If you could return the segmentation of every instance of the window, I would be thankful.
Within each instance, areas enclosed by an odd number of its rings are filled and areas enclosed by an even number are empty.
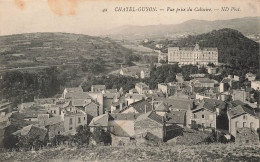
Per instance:
[[[54,110],[54,114],[56,114],[56,110]]]
[[[60,131],[58,131],[58,134],[60,134]]]
[[[210,122],[210,127],[211,129],[212,125]]]
[[[250,124],[250,128],[253,129],[254,129],[254,123],[252,121]]]
[[[243,127],[246,127],[246,122],[243,122]]]
[[[236,121],[235,124],[235,128],[238,128],[239,122],[240,121]]]
[[[79,116],[78,121],[78,123],[81,123],[81,118]]]
[[[72,124],[72,118],[70,118],[70,120],[69,124]]]
[[[197,116],[198,115],[194,114],[194,118],[197,118]]]
[[[70,127],[69,130],[72,130],[72,127]]]
[[[205,117],[203,113],[202,117],[204,120]]]
[[[247,117],[246,114],[245,116],[244,114],[243,119],[245,119],[246,121]]]
[[[85,116],[84,119],[85,121]]]

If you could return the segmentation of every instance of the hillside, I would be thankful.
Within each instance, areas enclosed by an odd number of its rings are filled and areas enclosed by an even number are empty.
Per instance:
[[[179,24],[175,24],[167,25],[160,25],[138,26],[124,26],[108,31],[104,34],[112,38],[117,39],[122,39],[120,38],[129,39],[135,39],[158,38],[165,38],[178,37],[183,35],[194,34],[200,34],[212,31],[213,30],[218,30],[224,28],[229,28],[234,29],[239,31],[245,35],[257,34],[258,36],[260,33],[260,17],[244,17],[246,18],[241,18],[226,20],[207,21],[205,20],[190,20]]]
[[[168,47],[176,46],[183,47],[188,46],[190,47],[195,45],[195,43],[199,43],[200,47],[217,47],[219,54],[219,62],[223,63],[227,63],[233,67],[242,68],[255,68],[259,67],[259,44],[251,40],[246,37],[241,33],[235,30],[224,28],[226,29],[215,30],[211,31],[211,32],[195,36],[189,36],[178,41],[170,40],[166,40],[157,42],[151,41],[143,45],[151,48],[155,48],[155,44],[160,43],[164,45],[162,51],[167,53]]]
[[[0,153],[0,161],[35,161],[39,162],[48,161],[113,161],[117,162],[122,161],[176,161],[259,161],[260,156],[259,155],[260,150],[259,146],[250,146],[231,144],[212,144],[208,145],[204,145],[184,146],[180,145],[170,146],[160,146],[156,147],[148,146],[144,147],[128,146],[117,147],[109,146],[87,147],[89,148],[80,147],[82,148],[69,147],[67,146],[62,147],[37,151],[19,152],[12,152]]]
[[[2,68],[7,67],[17,68],[49,65],[72,64],[78,64],[81,60],[82,57],[88,59],[92,59],[97,57],[101,58],[107,63],[115,62],[114,59],[121,61],[120,58],[125,55],[131,54],[131,51],[107,38],[94,37],[85,35],[78,34],[58,33],[32,33],[28,34],[20,34],[16,35],[0,36],[0,57]]]

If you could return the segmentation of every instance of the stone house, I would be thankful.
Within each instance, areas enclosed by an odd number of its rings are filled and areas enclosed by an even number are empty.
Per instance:
[[[48,135],[49,139],[51,139],[55,137],[55,135],[59,135],[64,133],[65,131],[64,122],[61,116],[58,116],[50,118],[44,122],[44,125],[45,127],[48,131]]]
[[[18,136],[23,136],[28,138],[28,140],[32,139],[33,140],[37,139],[38,140],[41,142],[42,142],[42,144],[46,142],[47,138],[47,132],[48,132],[46,128],[39,127],[35,125],[29,125],[27,126],[26,126],[19,130],[13,133],[13,135]]]
[[[202,102],[195,106],[195,107],[191,105],[189,110],[187,110],[187,114],[186,116],[187,122],[187,126],[190,128],[203,128],[201,129],[208,128],[216,128],[216,122],[217,112],[219,108],[216,108],[216,106],[208,102],[204,102],[206,101],[204,99]]]
[[[83,92],[83,91],[82,87],[74,87],[72,88],[65,88],[62,95],[63,98],[66,98],[67,93],[72,93],[79,92]]]
[[[162,141],[164,141],[166,136],[166,128],[165,124],[164,117],[161,116],[157,114],[153,111],[146,113],[139,116],[134,123],[134,127],[135,135],[137,138],[142,138],[145,134],[149,133],[158,138]]]
[[[149,86],[144,83],[140,82],[138,83],[136,83],[135,88],[139,94],[143,94],[148,92],[146,91],[149,91]]]
[[[158,90],[160,91],[167,96],[171,96],[174,95],[177,90],[181,90],[182,86],[182,84],[172,82],[170,83],[158,83]]]
[[[91,92],[101,92],[106,90],[106,86],[104,85],[92,85],[91,88]]]
[[[99,104],[94,102],[91,102],[89,103],[86,105],[85,105],[84,109],[86,110],[84,110],[87,114],[87,120],[89,124],[93,118],[99,115]]]
[[[138,116],[138,114],[129,113],[125,114],[118,113],[112,114],[108,113],[96,117],[89,123],[90,131],[94,132],[95,128],[101,128],[115,135],[115,136],[128,137],[134,137],[135,133],[134,128],[134,122],[135,120]]]
[[[245,76],[248,80],[249,81],[254,81],[256,77],[256,75],[251,73],[247,73]]]
[[[87,121],[87,113],[75,107],[69,106],[62,111],[61,115],[64,120],[64,123],[65,133],[74,135],[75,133],[76,135],[76,130],[78,126],[82,125],[83,126],[88,124]]]
[[[208,69],[207,69],[209,74],[216,74],[217,68],[213,67],[208,67]]]
[[[150,77],[150,70],[148,69],[142,69],[140,73],[140,78],[142,79]]]
[[[10,102],[4,102],[6,103],[1,103],[0,106],[0,116],[4,116],[9,113],[11,113],[13,108],[12,107],[12,103]]]
[[[178,83],[183,83],[184,81],[183,75],[181,73],[177,73],[179,74],[176,74],[176,79]]]
[[[234,106],[229,109],[228,112],[229,126],[229,130],[230,134],[236,137],[237,133],[237,130],[240,128],[249,128],[255,131],[259,128],[259,118],[256,114],[254,110],[249,106],[243,103],[239,104],[237,101],[238,105],[233,103]]]
[[[54,116],[57,116],[61,115],[61,107],[60,109],[59,105],[52,105],[49,107],[47,107],[48,113]]]
[[[147,97],[143,94],[133,94],[127,93],[125,96],[126,105],[128,106],[129,105],[135,102],[145,99]]]
[[[240,144],[246,144],[246,145],[250,144],[254,144],[258,145],[259,143],[259,137],[256,131],[249,128],[245,128],[247,127],[243,128],[238,128],[237,131],[236,136],[235,143]]]
[[[190,82],[190,86],[197,87],[207,87],[214,88],[215,84],[219,83],[218,82],[214,80],[207,78],[194,78],[196,79],[192,79]]]

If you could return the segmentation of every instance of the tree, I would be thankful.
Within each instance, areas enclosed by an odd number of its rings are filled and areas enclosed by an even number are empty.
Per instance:
[[[77,127],[77,132],[74,137],[74,142],[79,146],[84,145],[88,145],[89,143],[90,138],[91,136],[91,132],[86,128],[85,128],[81,125]]]
[[[92,136],[94,140],[95,140],[97,144],[101,144],[102,143],[106,145],[109,144],[111,144],[112,140],[110,133],[107,132],[100,128],[96,128],[94,131]]]

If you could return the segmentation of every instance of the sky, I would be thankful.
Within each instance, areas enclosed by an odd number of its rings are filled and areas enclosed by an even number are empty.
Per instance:
[[[191,19],[210,20],[210,21],[217,20],[260,16],[260,0],[159,0],[98,0],[0,0],[0,35],[7,35],[24,33],[43,32],[57,32],[76,33],[92,35],[97,35],[106,33],[106,31],[125,25],[139,25],[137,26],[164,24],[178,24]],[[118,12],[114,10],[119,8],[117,7],[134,7],[137,9],[140,7],[156,7],[157,11],[155,12]],[[194,11],[196,7],[211,8],[212,11],[205,12],[201,11]],[[228,7],[230,11],[221,11],[221,7]],[[182,8],[186,10],[176,13],[176,8]],[[170,12],[166,11],[168,7],[175,10]],[[230,10],[239,8],[239,11]],[[187,11],[190,7],[193,11]],[[160,9],[164,9],[164,11],[160,11]]]

